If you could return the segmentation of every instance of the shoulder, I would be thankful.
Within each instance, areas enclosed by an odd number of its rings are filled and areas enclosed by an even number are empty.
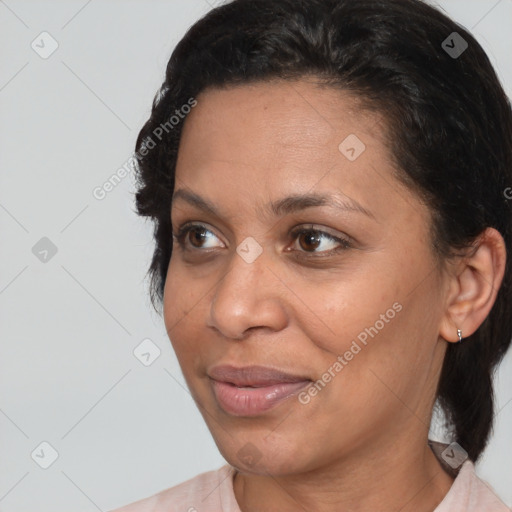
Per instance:
[[[235,469],[227,464],[217,469],[202,473],[186,481],[150,497],[138,501],[121,508],[111,511],[112,512],[195,512],[199,511],[204,512],[240,512],[233,493],[233,476]]]
[[[474,465],[469,459],[462,466],[449,491],[443,500],[435,510],[434,512],[510,512],[510,509],[500,500],[492,487],[486,482],[482,480],[477,476]]]

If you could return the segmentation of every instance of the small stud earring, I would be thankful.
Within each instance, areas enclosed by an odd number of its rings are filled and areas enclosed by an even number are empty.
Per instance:
[[[459,340],[458,338],[458,342],[459,344],[462,340],[462,331],[459,329],[457,329],[457,333]]]

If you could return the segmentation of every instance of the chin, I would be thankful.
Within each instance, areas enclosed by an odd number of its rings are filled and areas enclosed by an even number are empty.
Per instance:
[[[270,429],[249,429],[244,432],[224,429],[217,425],[214,430],[210,430],[218,449],[227,462],[241,472],[264,476],[269,474],[277,476],[292,474],[313,469],[309,454],[300,448],[309,444],[304,440],[296,439],[291,433],[278,435],[274,434],[269,435]]]

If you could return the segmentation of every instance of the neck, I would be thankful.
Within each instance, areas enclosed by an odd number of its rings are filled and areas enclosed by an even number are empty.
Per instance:
[[[373,450],[366,449],[333,464],[305,472],[276,476],[235,473],[234,490],[236,498],[242,512],[253,512],[264,510],[296,511],[301,509],[319,512],[343,511],[360,512],[371,510],[410,512],[432,512],[442,500],[452,485],[454,479],[446,473],[426,442],[418,450],[404,443],[394,443],[377,453]]]

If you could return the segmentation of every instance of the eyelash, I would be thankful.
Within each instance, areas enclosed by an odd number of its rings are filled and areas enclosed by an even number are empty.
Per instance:
[[[336,237],[327,232],[315,228],[312,225],[307,227],[303,226],[293,229],[290,234],[294,240],[299,236],[304,234],[313,233],[323,236],[331,241],[339,242],[340,246],[331,250],[318,253],[299,250],[293,250],[300,254],[296,255],[300,258],[320,258],[332,256],[337,253],[344,251],[352,247],[351,243],[347,239]],[[212,233],[212,231],[202,224],[193,223],[191,224],[184,224],[178,228],[177,234],[173,234],[173,238],[177,241],[182,250],[189,250],[186,246],[185,238],[194,228],[201,228]],[[202,251],[203,249],[197,248],[193,248],[192,251]]]

